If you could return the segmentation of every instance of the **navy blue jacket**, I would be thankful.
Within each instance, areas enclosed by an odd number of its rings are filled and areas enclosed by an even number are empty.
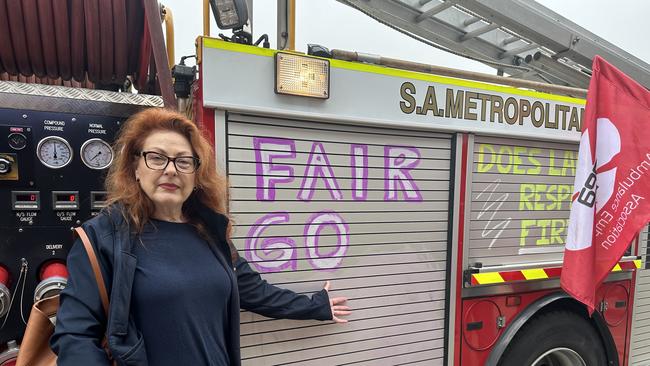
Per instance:
[[[101,342],[106,333],[110,352],[119,365],[147,366],[148,362],[142,336],[136,327],[130,313],[131,291],[137,260],[132,251],[133,246],[138,244],[138,238],[130,232],[128,225],[117,207],[104,211],[82,225],[95,249],[109,294],[110,302],[108,322],[104,313],[94,276],[85,250],[79,239],[73,246],[68,256],[67,265],[69,273],[68,286],[60,293],[60,306],[57,316],[55,332],[51,339],[51,347],[58,356],[58,366],[97,365],[110,365]],[[205,207],[199,214],[210,231],[215,245],[211,245],[212,251],[225,268],[230,278],[233,291],[229,304],[230,313],[227,322],[231,327],[226,333],[229,356],[232,365],[241,365],[240,348],[239,309],[243,308],[268,317],[279,318],[328,320],[332,318],[327,292],[323,289],[310,298],[269,284],[254,271],[245,259],[232,254],[225,235],[229,219]],[[174,352],[174,350],[148,350],[152,352]]]

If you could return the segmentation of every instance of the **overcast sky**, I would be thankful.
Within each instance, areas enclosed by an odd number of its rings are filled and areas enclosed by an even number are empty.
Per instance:
[[[410,38],[383,25],[357,11],[334,0],[296,0],[296,50],[305,51],[307,43],[321,44],[326,47],[377,54],[384,56],[467,70],[495,73],[494,69],[485,65],[440,51]],[[540,0],[539,2],[556,12],[646,62],[650,64],[650,43],[648,39],[650,28],[647,18],[650,14],[650,0]],[[183,55],[194,54],[194,40],[202,31],[202,0],[160,0],[163,4],[171,8],[174,13],[176,61]],[[254,0],[253,29],[255,39],[264,33],[269,34],[272,48],[277,48],[276,39],[276,0]],[[213,21],[211,36],[216,37],[218,33],[231,34],[231,32],[218,29]]]

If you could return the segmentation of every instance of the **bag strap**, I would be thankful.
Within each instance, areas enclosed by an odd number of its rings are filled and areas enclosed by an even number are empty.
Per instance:
[[[74,229],[82,241],[82,242],[89,258],[91,265],[98,287],[102,304],[106,316],[108,319],[109,304],[109,300],[106,288],[95,251],[87,235],[81,226]],[[117,366],[117,361],[113,359],[108,344],[108,340],[105,335],[101,344],[105,351],[112,366]]]
[[[98,287],[102,303],[106,316],[108,316],[109,305],[109,301],[106,288],[100,268],[99,263],[94,250],[87,235],[81,226],[74,229],[78,235],[81,239],[90,261],[91,265]]]

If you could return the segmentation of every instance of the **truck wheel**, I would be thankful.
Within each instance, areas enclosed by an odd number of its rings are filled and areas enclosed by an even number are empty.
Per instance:
[[[607,366],[607,359],[601,339],[595,328],[584,318],[576,314],[566,311],[554,311],[532,318],[515,336],[505,351],[498,366]]]

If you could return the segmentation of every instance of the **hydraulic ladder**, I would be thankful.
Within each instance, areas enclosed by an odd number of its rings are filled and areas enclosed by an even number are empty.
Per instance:
[[[459,55],[475,59],[497,69],[499,74],[507,74],[513,77],[581,88],[588,88],[592,60],[595,55],[601,56],[646,87],[650,89],[650,65],[545,7],[531,0],[338,0],[395,29],[428,44]]]

